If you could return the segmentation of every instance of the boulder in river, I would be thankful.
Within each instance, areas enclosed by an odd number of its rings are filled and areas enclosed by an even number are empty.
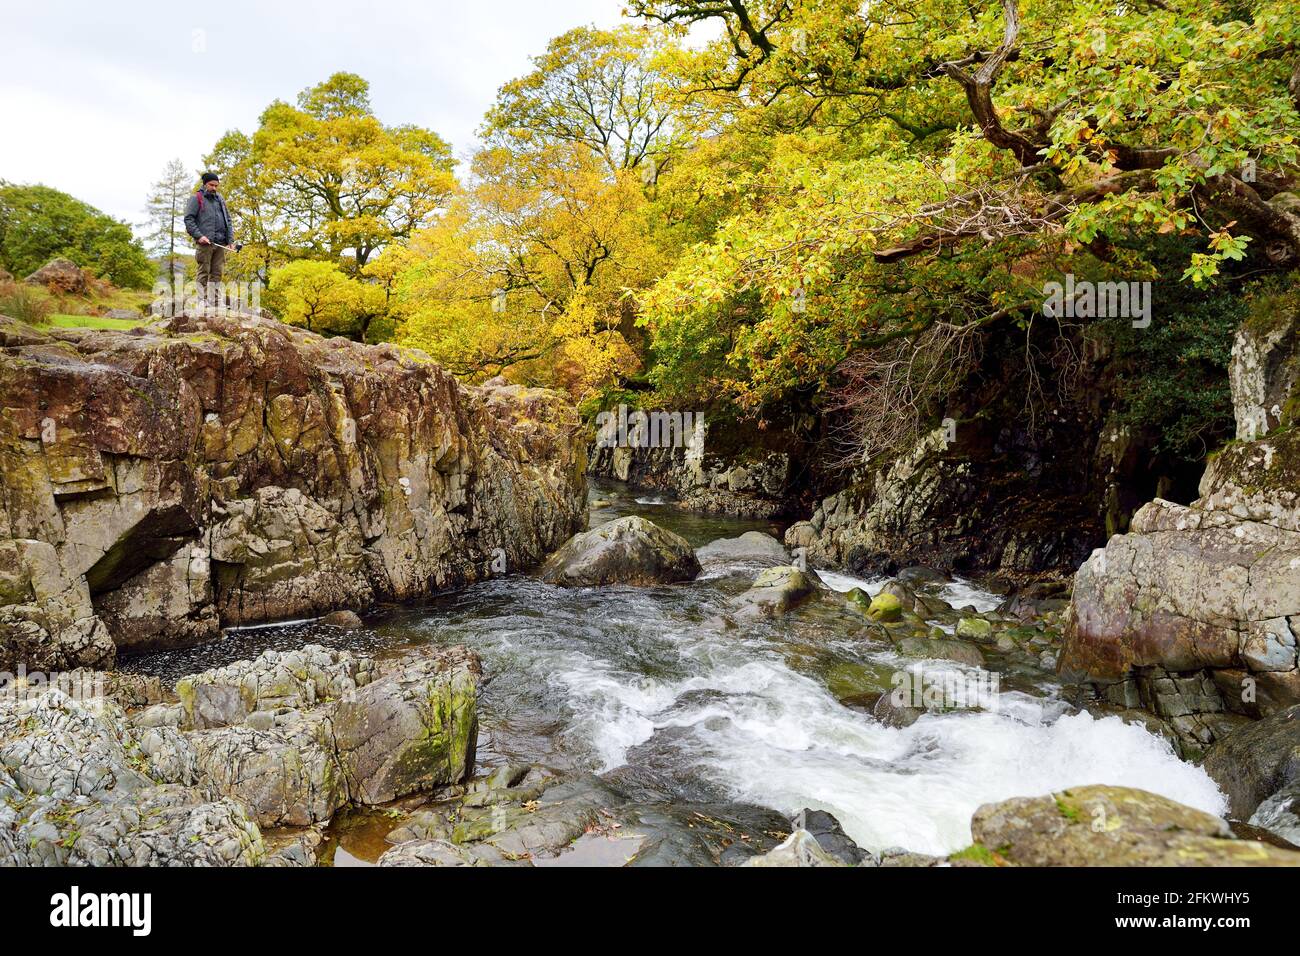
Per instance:
[[[1250,825],[1264,830],[1300,849],[1300,781],[1296,781],[1273,794],[1261,803],[1248,821]]]
[[[972,819],[971,829],[977,847],[1009,864],[1030,866],[1300,866],[1300,853],[1248,840],[1236,839],[1224,820],[1147,791],[1114,786],[1083,786],[1043,796],[1017,798],[979,807]]]
[[[748,531],[737,537],[716,539],[696,550],[696,556],[703,569],[731,564],[747,564],[765,566],[776,566],[789,564],[790,558],[785,548],[775,537],[760,531]]]
[[[1300,785],[1300,704],[1282,712],[1236,730],[1214,746],[1205,757],[1203,767],[1229,798],[1230,811],[1236,819],[1247,820],[1266,799],[1290,786]]]
[[[850,865],[823,849],[817,838],[804,829],[797,829],[780,845],[767,853],[751,857],[741,865],[748,867],[841,867]]]
[[[694,551],[685,539],[639,516],[627,516],[574,536],[546,561],[541,572],[542,581],[567,587],[581,587],[617,584],[650,586],[691,580],[702,571]]]
[[[903,612],[902,602],[895,594],[882,592],[871,598],[862,588],[855,587],[846,593],[846,599],[850,605],[858,610],[871,620],[883,623],[901,620]]]
[[[817,592],[819,580],[814,572],[806,572],[794,566],[779,566],[765,569],[756,578],[751,588],[737,598],[735,602],[739,610],[753,612],[769,618],[783,614]]]
[[[911,636],[903,638],[896,645],[898,652],[906,657],[910,657],[949,661],[973,667],[981,667],[985,661],[977,646],[957,640]]]

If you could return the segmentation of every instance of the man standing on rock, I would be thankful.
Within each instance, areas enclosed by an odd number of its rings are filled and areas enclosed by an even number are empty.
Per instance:
[[[197,281],[199,295],[205,305],[215,305],[223,275],[226,250],[233,242],[233,226],[224,200],[218,192],[219,178],[215,173],[205,172],[201,178],[201,187],[189,200],[186,207],[184,222],[187,232],[196,241]],[[209,284],[215,285],[209,293]]]

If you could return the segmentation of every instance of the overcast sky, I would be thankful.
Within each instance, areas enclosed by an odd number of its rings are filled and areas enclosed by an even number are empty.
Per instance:
[[[467,155],[482,116],[501,84],[528,71],[529,57],[544,51],[548,39],[578,25],[612,26],[622,21],[623,0],[318,0],[312,4],[272,2],[167,3],[144,0],[113,4],[98,0],[0,0],[4,52],[0,78],[0,180],[51,185],[133,224],[140,222],[147,189],[173,156],[194,169],[225,129],[253,130],[258,115],[275,97],[292,102],[298,92],[343,69],[369,79],[373,106],[385,124],[412,123],[430,128],[451,142],[458,156]]]

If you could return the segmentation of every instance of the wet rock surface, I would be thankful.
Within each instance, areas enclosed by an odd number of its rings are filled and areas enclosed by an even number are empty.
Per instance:
[[[736,599],[737,612],[741,614],[754,614],[771,617],[786,613],[803,601],[817,593],[821,581],[815,573],[792,566],[776,566],[765,569],[758,575],[750,589]]]
[[[971,820],[975,846],[987,860],[1026,866],[1300,866],[1300,853],[1234,837],[1224,820],[1145,791],[1111,786],[1084,786],[1044,796],[1019,798],[981,807]]]
[[[463,387],[420,353],[320,337],[264,318],[177,318],[127,331],[79,329],[40,331],[0,317],[0,474],[0,665],[47,669],[111,665],[118,651],[180,646],[214,638],[224,626],[363,607],[374,601],[415,598],[507,568],[516,571],[539,561],[584,521],[584,450],[574,409],[553,393],[516,386]]]
[[[1201,751],[1239,726],[1243,718],[1263,718],[1300,702],[1300,525],[1300,438],[1290,420],[1297,365],[1296,316],[1278,315],[1266,323],[1246,322],[1237,333],[1231,368],[1238,438],[1212,458],[1200,482],[1199,497],[1187,507],[1158,498],[1137,511],[1128,533],[1114,536],[1085,562],[1076,576],[1060,664],[1064,675],[1093,683],[1098,697],[1127,706],[1141,706],[1168,720],[1190,748]]]
[[[1300,704],[1280,713],[1239,729],[1214,746],[1205,757],[1204,768],[1228,797],[1230,813],[1238,820],[1248,820],[1266,800],[1300,784]]]
[[[693,550],[683,538],[658,526],[644,518],[630,516],[613,521],[570,539],[546,561],[541,570],[542,581],[567,587],[587,587],[614,584],[649,586],[692,580],[702,570]]]

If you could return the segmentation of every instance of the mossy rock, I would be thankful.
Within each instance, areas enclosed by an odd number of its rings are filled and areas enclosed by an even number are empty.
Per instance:
[[[961,641],[951,640],[938,640],[921,637],[907,637],[897,643],[896,648],[900,654],[909,657],[951,661],[971,666],[983,666],[984,659],[977,647]]]
[[[903,610],[901,602],[898,597],[892,594],[882,592],[871,599],[864,611],[861,606],[861,598],[850,598],[853,602],[869,619],[879,622],[893,622],[901,619]]]
[[[836,698],[842,700],[883,693],[891,688],[892,669],[879,665],[856,663],[843,663],[833,667],[826,673],[826,681],[828,689]]]
[[[971,640],[983,643],[991,642],[993,633],[993,625],[987,619],[976,617],[961,617],[956,626],[956,637],[966,640]]]

